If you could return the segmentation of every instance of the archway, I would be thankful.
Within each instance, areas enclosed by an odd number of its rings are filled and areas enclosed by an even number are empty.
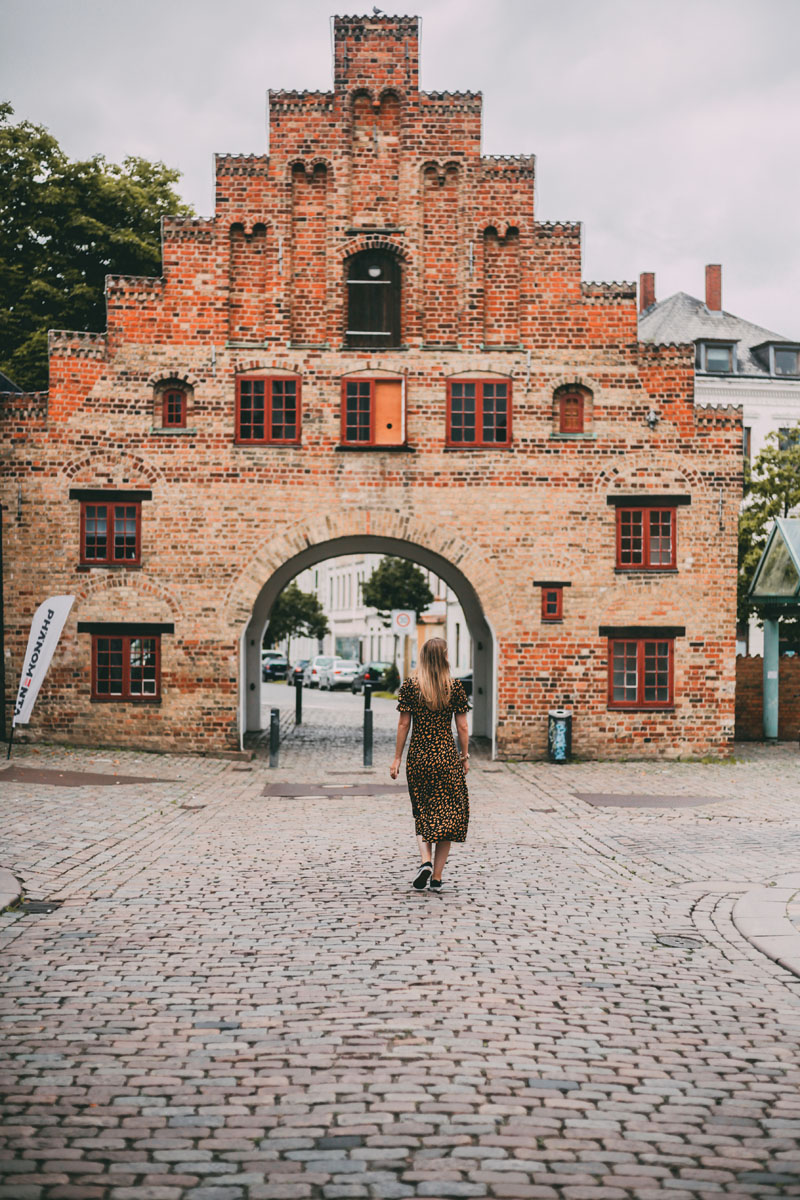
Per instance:
[[[276,569],[260,590],[242,638],[240,677],[240,734],[261,729],[261,644],[272,606],[283,588],[304,569],[324,560],[349,554],[375,553],[408,559],[433,572],[451,588],[459,600],[473,641],[474,651],[473,680],[473,735],[491,739],[493,757],[495,749],[496,678],[494,637],[474,586],[463,573],[443,556],[421,545],[393,537],[363,534],[340,537],[312,545],[291,557]]]

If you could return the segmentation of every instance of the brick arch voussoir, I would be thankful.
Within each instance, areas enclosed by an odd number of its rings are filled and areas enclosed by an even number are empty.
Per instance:
[[[706,484],[699,472],[687,469],[677,461],[664,460],[658,468],[653,468],[652,460],[643,458],[622,464],[612,463],[605,466],[596,474],[593,484],[593,491],[597,494],[606,494],[615,490],[648,491],[656,491],[664,489],[685,488],[696,494],[706,491]]]
[[[429,520],[392,511],[382,513],[366,508],[357,512],[339,513],[323,513],[298,522],[274,537],[267,545],[259,548],[242,567],[226,593],[221,606],[223,622],[233,629],[240,629],[250,618],[257,598],[265,582],[289,559],[312,547],[348,537],[366,536],[391,538],[422,547],[440,556],[464,575],[479,596],[488,617],[511,609],[511,597],[499,569],[501,562],[492,560],[492,552],[480,545],[466,540],[457,527],[444,524],[433,526]]]
[[[266,231],[274,229],[274,222],[271,217],[261,216],[255,218],[250,214],[240,214],[238,215],[233,215],[229,218],[227,226],[228,230],[228,237],[234,229],[241,229],[246,236],[251,236],[257,228],[262,228]]]
[[[548,377],[548,385],[553,395],[571,388],[581,388],[596,396],[600,390],[600,386],[597,380],[592,376],[575,371]]]
[[[154,485],[164,482],[166,476],[158,467],[127,451],[121,450],[114,455],[104,456],[96,452],[78,459],[69,460],[61,466],[60,475],[69,480],[75,480],[85,469],[89,476],[87,483],[96,480],[99,470],[107,471],[112,478],[117,477],[117,481],[108,485],[125,489],[134,488],[139,481],[146,481]],[[122,482],[123,474],[126,478],[126,482]],[[131,480],[131,474],[137,477]]]
[[[344,262],[358,253],[369,250],[383,250],[393,254],[407,265],[413,261],[413,256],[407,241],[403,238],[390,238],[382,234],[366,234],[345,241],[338,247],[338,258]]]
[[[144,579],[141,575],[125,572],[115,572],[111,574],[93,572],[86,575],[75,588],[76,601],[74,615],[79,618],[83,610],[97,597],[109,594],[113,597],[113,593],[122,589],[132,592],[144,600],[155,600],[162,604],[173,618],[177,621],[183,617],[184,612],[177,594],[172,592],[152,581]],[[145,611],[140,614],[143,621],[152,619],[153,614]]]
[[[153,372],[147,379],[147,386],[153,388],[163,384],[177,382],[184,384],[189,387],[194,388],[200,385],[200,379],[194,372],[186,368],[184,364],[167,361],[158,370]]]

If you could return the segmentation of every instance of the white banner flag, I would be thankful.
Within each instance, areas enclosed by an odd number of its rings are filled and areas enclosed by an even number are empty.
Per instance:
[[[12,726],[28,723],[34,704],[75,597],[71,595],[52,596],[40,605],[34,616],[27,646],[19,688],[15,704]]]

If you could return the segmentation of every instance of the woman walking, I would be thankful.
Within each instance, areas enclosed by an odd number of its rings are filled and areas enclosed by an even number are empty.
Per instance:
[[[452,841],[465,842],[469,818],[469,800],[465,777],[469,768],[467,712],[470,706],[462,683],[451,678],[445,639],[433,638],[422,644],[416,674],[404,682],[397,697],[399,716],[395,756],[390,767],[391,778],[397,778],[405,744],[413,718],[413,731],[407,759],[406,773],[421,860],[421,864],[412,885],[418,891],[424,890],[430,879],[430,890],[441,891],[442,874]],[[452,735],[452,720],[455,715],[459,747],[457,751]]]

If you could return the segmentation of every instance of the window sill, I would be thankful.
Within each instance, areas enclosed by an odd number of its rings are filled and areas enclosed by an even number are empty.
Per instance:
[[[76,566],[76,570],[80,572],[88,572],[94,570],[142,570],[142,562],[134,563],[81,563]]]
[[[520,353],[524,351],[524,347],[520,344],[496,345],[484,345],[479,346],[479,350],[486,353],[498,352],[505,353]]]
[[[157,706],[162,704],[162,697],[131,697],[111,696],[107,697],[93,696],[89,699],[91,703],[106,704],[133,704],[139,706]]]
[[[197,432],[197,428],[191,428],[178,426],[172,427],[154,427],[149,430],[150,435],[161,436],[167,435],[190,436],[196,436]]]
[[[544,618],[544,616],[541,620],[541,624],[544,626],[559,624],[563,624],[563,618]]]
[[[382,445],[370,443],[366,444],[339,444],[334,447],[335,452],[360,452],[417,453],[416,448],[405,443],[394,445]]]
[[[275,449],[293,449],[302,448],[302,443],[300,440],[292,441],[249,441],[234,439],[233,444],[235,448],[242,449],[260,449],[264,448]]]
[[[620,567],[618,566],[614,568],[614,573],[618,575],[647,577],[655,575],[677,575],[680,570],[676,567],[653,567],[649,568],[640,566],[628,567]]]
[[[554,432],[549,435],[549,440],[560,441],[592,441],[597,439],[597,434],[594,432],[585,432],[581,433],[575,432]]]
[[[512,443],[493,443],[489,444],[448,444],[443,447],[444,452],[476,452],[509,451],[513,449]]]
[[[342,344],[337,350],[342,353],[353,353],[371,355],[379,354],[389,352],[404,352],[408,351],[412,348],[408,344],[392,345],[385,344],[366,347],[359,347]]]
[[[675,704],[668,704],[656,706],[618,706],[609,704],[605,707],[608,712],[621,713],[637,713],[635,714],[648,713],[675,712]]]

